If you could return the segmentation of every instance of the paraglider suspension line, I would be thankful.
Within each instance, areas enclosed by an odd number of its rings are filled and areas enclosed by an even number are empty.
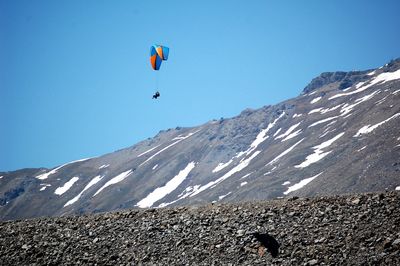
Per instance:
[[[155,83],[156,81],[155,87],[157,88],[155,88],[157,92],[159,88],[159,73],[156,72],[156,76]]]

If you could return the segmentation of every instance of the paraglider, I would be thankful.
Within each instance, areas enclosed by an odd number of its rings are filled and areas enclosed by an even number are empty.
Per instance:
[[[159,45],[152,45],[150,49],[150,62],[153,70],[157,71],[160,69],[162,61],[164,61],[168,60],[169,50],[169,48],[165,46]],[[157,99],[159,96],[160,98],[160,94],[158,91],[153,95],[153,99]]]

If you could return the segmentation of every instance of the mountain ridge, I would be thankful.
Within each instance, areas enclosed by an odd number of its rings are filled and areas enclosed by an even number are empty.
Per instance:
[[[363,81],[362,79],[365,74],[369,73],[375,69],[369,69],[367,70],[346,71],[324,72],[318,76],[312,79],[310,83],[303,89],[302,94],[310,93],[317,89],[334,82],[340,82],[339,90],[342,90],[352,86],[355,82]],[[385,71],[391,72],[397,69],[400,61],[400,57],[392,60],[384,66],[378,69],[382,69]]]
[[[312,80],[299,96],[277,104],[255,109],[245,109],[235,117],[210,121],[199,126],[175,128],[161,131],[155,136],[142,141],[130,147],[93,158],[71,162],[51,169],[28,169],[0,174],[0,219],[12,219],[45,216],[56,216],[74,213],[86,213],[129,208],[201,204],[212,202],[237,202],[249,200],[260,200],[291,196],[304,196],[394,190],[400,185],[399,170],[399,122],[400,60],[396,59],[378,69],[352,72],[330,72],[335,74],[323,74]]]

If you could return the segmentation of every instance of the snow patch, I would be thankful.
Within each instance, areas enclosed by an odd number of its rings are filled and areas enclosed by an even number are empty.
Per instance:
[[[386,99],[389,95],[386,95],[385,97],[380,100],[376,101],[375,104],[378,105],[382,104]]]
[[[296,113],[291,117],[294,118],[300,117],[303,115],[301,114],[296,114]]]
[[[220,163],[211,171],[214,173],[216,173],[220,171],[230,165],[233,161],[233,159],[230,160],[226,163]]]
[[[237,158],[244,156],[247,156],[251,154],[259,145],[267,139],[270,137],[267,135],[266,134],[274,127],[278,120],[284,116],[285,114],[285,112],[282,113],[282,114],[271,123],[264,129],[260,131],[255,140],[251,143],[250,147],[247,150],[237,153],[238,154],[234,157]],[[219,165],[226,167],[228,165],[222,164]],[[213,170],[213,173],[218,167],[217,165],[216,169]],[[230,160],[228,163],[230,164]]]
[[[286,150],[276,157],[265,166],[270,165],[271,165],[277,161],[282,157],[288,153],[292,150],[299,144],[304,140],[304,138],[302,139]]]
[[[335,131],[335,129],[329,130],[328,131],[329,127],[320,137],[319,135],[319,138],[323,138],[324,137],[330,133]]]
[[[285,186],[290,184],[292,182],[288,181],[286,181],[281,185]]]
[[[282,140],[281,142],[283,142],[287,140],[291,139],[297,136],[301,133],[302,130],[300,129],[290,134],[283,139]]]
[[[253,172],[252,172],[250,173],[249,173],[240,178],[240,179],[244,179],[251,175]]]
[[[277,167],[278,166],[274,166],[271,170],[266,173],[264,173],[264,176],[271,174]]]
[[[51,186],[51,184],[41,184],[39,185],[44,187],[40,188],[40,191],[44,191],[46,188]]]
[[[139,166],[139,167],[146,163],[164,151],[177,144],[186,139],[199,132],[200,130],[193,132],[188,134],[187,136],[181,137],[176,141],[169,145],[157,152],[142,163]]]
[[[355,103],[350,105],[348,104],[343,105],[340,111],[341,112],[340,116],[345,117],[354,109],[354,107],[370,99],[376,94],[380,93],[380,90],[376,90],[378,91],[375,91],[370,94],[357,99],[353,102]]]
[[[94,177],[85,187],[79,194],[72,199],[67,202],[64,206],[65,207],[69,205],[71,205],[77,201],[78,201],[82,194],[88,189],[100,181],[104,176],[97,175],[99,176]]]
[[[87,160],[92,159],[90,158],[84,158],[86,159],[82,159],[70,162],[62,165],[46,173],[41,174],[35,177],[38,179],[42,180],[46,179],[51,175],[56,173],[57,171],[65,166],[78,162],[86,161]]]
[[[245,152],[247,155],[251,153],[253,151],[263,142],[270,136],[266,135],[268,132],[275,124],[275,121],[277,121],[277,118],[274,122],[274,123],[270,123],[266,129],[261,130],[261,131],[257,136],[255,140],[251,143],[250,148]]]
[[[190,186],[185,189],[179,196],[178,194],[178,199],[168,203],[163,203],[158,206],[160,207],[164,207],[176,202],[189,196],[193,193],[199,189],[200,185],[196,185],[194,186]]]
[[[317,108],[312,110],[307,114],[317,113],[321,112],[323,109],[324,108]]]
[[[320,173],[312,177],[304,179],[297,183],[292,186],[288,187],[288,189],[282,194],[286,195],[294,191],[298,190],[302,188],[309,183],[322,174],[323,172]]]
[[[344,131],[333,138],[329,140],[324,142],[319,145],[313,147],[314,151],[315,152],[311,154],[306,157],[305,161],[298,165],[295,165],[295,168],[304,168],[322,159],[332,151],[324,152],[322,150],[328,147],[334,142],[342,136],[344,135]]]
[[[62,195],[63,194],[70,189],[75,182],[79,180],[79,177],[74,177],[72,178],[61,187],[58,187],[55,191],[54,193],[58,195]]]
[[[315,98],[309,103],[313,104],[319,101],[319,99],[320,101],[322,97],[319,97]]]
[[[244,181],[246,182],[242,182],[240,185],[241,187],[248,184],[248,182]]]
[[[193,190],[193,188],[194,187],[190,186],[186,188],[185,189],[180,195],[177,196],[180,197],[186,192],[189,192]]]
[[[365,149],[367,146],[365,146],[361,148],[356,151],[359,152]]]
[[[332,125],[338,121],[336,120],[335,120],[331,122],[326,125],[325,127],[329,127],[328,128]]]
[[[103,169],[108,167],[111,165],[109,164],[103,164],[105,165],[101,165],[99,168],[99,169]]]
[[[154,165],[156,166],[153,166],[152,170],[155,170],[158,166],[158,164]]]
[[[239,164],[234,167],[228,172],[221,177],[215,180],[210,182],[207,184],[203,186],[199,187],[200,188],[189,196],[192,197],[209,188],[218,184],[231,176],[237,172],[241,171],[242,170],[248,166],[252,159],[253,159],[262,151],[255,151],[250,157],[246,159],[241,161]]]
[[[140,157],[152,151],[160,146],[161,145],[158,145],[154,147],[148,150],[147,150],[144,152],[138,155],[137,157]]]
[[[133,173],[133,169],[126,171],[116,176],[104,184],[93,196],[94,197],[102,191],[102,190],[111,185],[118,183],[122,181],[127,177]]]
[[[221,200],[232,193],[233,192],[228,192],[227,194],[219,196],[219,200]]]
[[[154,191],[149,194],[143,199],[136,204],[139,208],[146,208],[150,207],[156,202],[163,198],[167,195],[174,191],[186,178],[195,166],[196,164],[195,162],[191,162],[173,178],[164,185],[164,186],[156,188]]]
[[[308,114],[318,113],[323,114],[333,111],[341,107],[344,104],[339,104],[339,105],[329,108],[318,108],[311,110]]]
[[[335,117],[329,117],[316,122],[308,126],[308,128],[310,128],[323,123],[333,120],[339,117],[337,116],[333,116]]]
[[[284,138],[291,134],[301,123],[302,122],[300,122],[296,124],[291,126],[286,132],[282,134],[277,136],[276,138],[275,136],[275,140],[282,138]],[[284,141],[283,139],[282,141]]]
[[[354,136],[354,137],[358,137],[364,134],[366,134],[370,133],[378,127],[395,118],[400,116],[400,113],[398,113],[385,120],[372,126],[368,125],[365,126],[360,129],[359,130]]]
[[[341,104],[338,105],[331,108],[323,109],[321,110],[321,114],[325,114],[325,113],[333,111],[341,107],[343,105]]]
[[[279,128],[273,135],[274,138],[278,133],[279,135],[279,131],[280,132],[282,128]]]
[[[394,189],[396,190],[400,190],[400,186],[398,186]]]
[[[285,112],[282,113],[282,114],[271,123],[268,125],[266,131],[267,129],[267,132],[272,128],[274,127],[278,120],[280,120],[280,118],[282,118],[285,114]]]
[[[238,158],[244,155],[248,156],[249,155],[263,142],[270,137],[266,135],[269,131],[276,123],[285,113],[283,112],[282,114],[271,123],[264,129],[260,131],[256,138],[251,144],[249,148],[245,151],[239,153],[234,157]],[[226,163],[221,163],[216,166],[211,172],[216,173],[223,169],[229,165],[233,162],[233,157],[231,160]],[[238,164],[241,165],[242,162]],[[234,169],[239,166],[236,166]]]
[[[345,93],[341,93],[333,96],[329,98],[329,100],[344,96],[346,96],[358,93],[363,91],[374,85],[378,84],[382,84],[393,80],[400,79],[400,69],[394,72],[388,72],[382,73],[375,77],[369,84],[365,85],[364,86],[365,82],[361,82],[356,85],[356,90],[351,92]]]

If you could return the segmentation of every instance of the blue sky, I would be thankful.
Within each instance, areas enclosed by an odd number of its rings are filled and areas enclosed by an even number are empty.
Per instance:
[[[0,0],[0,172],[31,167],[51,167],[82,158],[99,156],[134,144],[156,134],[161,130],[180,126],[187,127],[199,125],[213,119],[234,117],[247,108],[259,108],[297,96],[310,80],[322,72],[341,70],[346,71],[376,68],[400,56],[400,1],[319,1],[136,1],[40,1]],[[150,68],[149,49],[152,44],[163,44],[170,47],[169,59],[162,64],[160,72],[156,73]],[[156,101],[151,99],[157,85],[162,97]]]

